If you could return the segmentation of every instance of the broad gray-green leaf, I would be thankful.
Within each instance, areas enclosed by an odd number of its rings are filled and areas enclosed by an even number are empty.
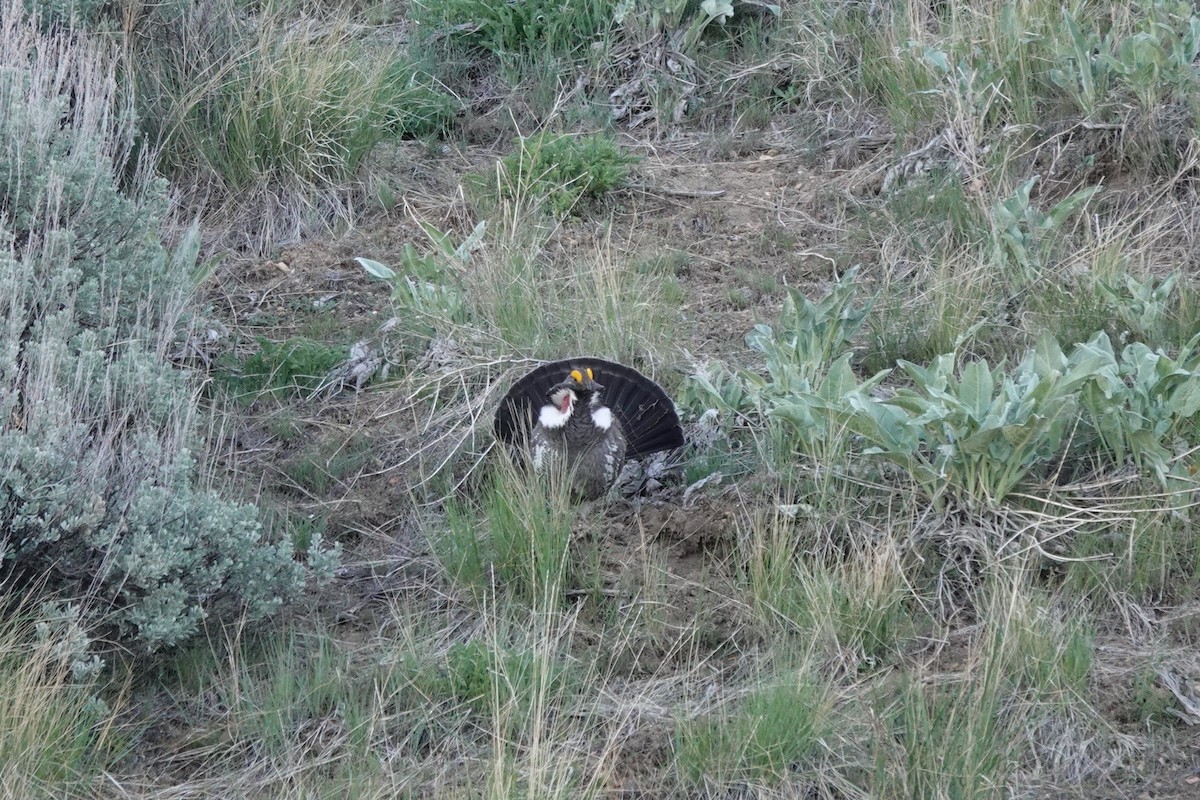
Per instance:
[[[734,9],[731,0],[704,0],[701,4],[701,9],[709,18],[717,21],[722,24],[728,19],[733,17],[734,13]]]
[[[1061,348],[1053,335],[1047,332],[1042,334],[1038,339],[1033,350],[1026,358],[1029,365],[1038,376],[1044,377],[1048,375],[1061,375],[1065,373],[1068,367],[1068,362]]]
[[[915,430],[908,425],[907,416],[901,411],[878,402],[857,392],[847,395],[846,400],[854,411],[847,421],[847,426],[854,432],[874,443],[888,453],[900,455],[913,453],[919,445],[919,440]]]
[[[487,225],[487,220],[481,220],[459,246],[454,250],[454,256],[461,262],[466,262],[469,258],[470,254],[481,241],[486,231]]]
[[[1046,216],[1041,225],[1042,229],[1050,230],[1058,228],[1081,207],[1089,201],[1101,190],[1101,186],[1094,186],[1076,192],[1053,206]]]
[[[442,231],[435,226],[423,220],[418,220],[418,224],[423,230],[434,245],[446,256],[453,256],[455,252],[455,248],[451,240],[450,233]]]
[[[380,262],[372,259],[360,257],[355,257],[355,259],[365,271],[374,277],[384,280],[390,281],[395,279],[396,273],[390,268]]]
[[[856,389],[863,390],[870,387],[861,387],[849,363],[852,355],[846,354],[832,364],[817,390],[818,396],[823,400],[829,402],[839,401],[848,393]]]
[[[1178,417],[1186,419],[1195,415],[1200,409],[1200,377],[1194,374],[1178,386],[1172,394],[1170,400],[1170,406],[1173,413]]]
[[[813,407],[808,403],[798,398],[796,402],[784,403],[771,408],[767,415],[785,420],[801,430],[815,427],[816,421],[813,415]]]
[[[958,398],[971,416],[977,421],[982,421],[986,416],[991,406],[994,392],[994,382],[992,374],[986,361],[981,360],[970,363],[964,368],[958,392]]]
[[[951,69],[949,59],[944,52],[927,45],[922,48],[923,58],[931,65],[944,74],[949,73]],[[910,48],[916,47],[918,43],[910,40],[909,45]]]
[[[1101,331],[1086,343],[1076,345],[1068,361],[1068,367],[1063,380],[1064,389],[1072,390],[1086,383],[1092,383],[1099,387],[1106,397],[1113,397],[1123,392],[1125,385],[1119,374],[1119,368],[1109,338]]]
[[[963,453],[969,455],[987,455],[996,441],[1003,438],[1000,428],[991,428],[978,431],[962,439],[957,442],[958,449]]]

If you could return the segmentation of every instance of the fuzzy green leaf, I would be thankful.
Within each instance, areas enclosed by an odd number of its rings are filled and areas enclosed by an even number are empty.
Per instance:
[[[958,398],[973,419],[978,421],[984,419],[992,404],[994,389],[994,379],[986,361],[975,361],[964,368],[958,392]]]
[[[390,281],[395,279],[396,273],[390,268],[378,261],[362,257],[355,257],[355,259],[366,272],[374,277],[384,280]]]

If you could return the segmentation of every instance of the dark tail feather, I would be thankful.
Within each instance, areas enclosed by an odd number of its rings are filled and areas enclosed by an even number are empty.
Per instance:
[[[684,444],[682,429],[672,402],[660,386],[636,370],[617,363],[595,358],[574,358],[545,364],[533,370],[515,383],[501,401],[495,417],[495,431],[498,438],[509,443],[520,443],[535,424],[538,411],[545,402],[550,389],[567,377],[571,370],[592,368],[596,381],[604,386],[604,401],[617,417],[627,439],[627,452],[630,457],[638,458],[657,451],[679,448]]]
[[[660,386],[634,370],[615,364],[608,367],[602,377],[598,373],[597,380],[605,386],[604,400],[616,415],[626,436],[628,453],[632,457],[640,457],[657,451],[678,448],[684,444],[682,429],[673,405]]]

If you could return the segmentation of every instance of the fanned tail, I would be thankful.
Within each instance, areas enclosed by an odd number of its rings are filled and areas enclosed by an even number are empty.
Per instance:
[[[573,370],[592,370],[596,380],[604,386],[603,400],[616,416],[625,435],[628,457],[639,458],[654,452],[679,448],[684,444],[683,432],[674,405],[660,386],[633,368],[599,358],[581,357],[548,363],[536,368],[515,383],[501,401],[495,417],[495,433],[499,439],[511,444],[519,444],[525,440],[535,424],[538,411],[545,402],[550,389],[562,381]]]

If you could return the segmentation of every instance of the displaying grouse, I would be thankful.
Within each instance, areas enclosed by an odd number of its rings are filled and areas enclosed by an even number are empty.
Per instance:
[[[679,448],[684,444],[682,429],[673,405],[663,389],[635,369],[597,358],[576,358],[544,364],[517,381],[503,398],[495,416],[496,437],[514,447],[526,451],[535,471],[546,472],[553,468],[566,468],[573,494],[580,499],[593,499],[602,495],[618,477],[626,458],[640,458],[658,451]]]

